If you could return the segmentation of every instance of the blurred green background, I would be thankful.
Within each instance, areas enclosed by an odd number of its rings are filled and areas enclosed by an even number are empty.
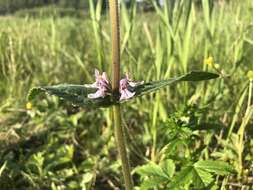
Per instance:
[[[212,179],[213,188],[219,189],[238,188],[252,188],[253,178],[252,82],[252,77],[249,71],[253,69],[253,0],[218,0],[214,1],[202,0],[170,0],[161,7],[154,1],[121,3],[121,38],[122,74],[128,71],[133,79],[139,81],[150,81],[171,78],[195,70],[203,70],[220,74],[220,79],[204,82],[179,84],[125,104],[122,109],[132,169],[152,161],[162,167],[163,160],[169,159],[175,167],[175,172],[170,175],[175,176],[186,164],[200,160],[212,159],[225,161],[235,167],[236,173],[227,177],[218,176]],[[110,109],[101,109],[95,110],[78,108],[54,97],[42,96],[27,104],[26,96],[31,88],[35,86],[69,83],[81,84],[94,82],[94,68],[105,71],[110,75],[111,70],[110,41],[110,25],[107,5],[101,0],[96,1],[90,0],[69,1],[65,0],[46,1],[16,0],[0,0],[0,159],[0,190],[71,189],[123,189],[120,168],[113,136]],[[148,178],[149,174],[133,173],[136,189]],[[173,178],[165,180],[153,188],[164,189]],[[186,183],[182,182],[182,189],[194,189],[190,182]]]

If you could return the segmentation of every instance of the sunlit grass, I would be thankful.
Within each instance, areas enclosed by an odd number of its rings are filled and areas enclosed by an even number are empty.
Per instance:
[[[253,6],[252,1],[246,0],[242,3],[234,1],[230,3],[216,3],[211,11],[208,2],[203,0],[201,4],[177,3],[174,8],[162,9],[157,6],[154,12],[140,13],[134,4],[128,9],[122,7],[121,15],[122,21],[122,73],[126,72],[133,73],[135,79],[148,81],[177,76],[191,70],[205,70],[219,73],[222,78],[207,83],[185,84],[169,87],[155,95],[149,95],[137,100],[132,104],[127,104],[123,112],[128,132],[129,147],[132,153],[133,167],[143,163],[149,159],[155,162],[162,161],[164,148],[169,142],[161,131],[166,130],[169,115],[176,112],[175,118],[186,120],[189,115],[179,112],[185,107],[195,113],[193,125],[209,129],[204,132],[198,132],[199,137],[203,140],[204,148],[199,159],[204,158],[218,158],[233,163],[239,174],[231,180],[241,184],[252,175],[252,141],[249,134],[245,135],[252,125],[252,109],[251,92],[252,84],[247,75],[248,71],[253,69],[253,25],[252,21],[253,13]],[[33,104],[32,109],[26,110],[27,103],[26,98],[28,90],[33,86],[48,84],[69,83],[84,84],[92,81],[93,68],[106,68],[107,73],[111,73],[110,60],[110,42],[109,19],[107,14],[101,14],[99,6],[91,6],[92,10],[90,17],[78,18],[65,17],[19,18],[14,16],[0,17],[0,116],[1,136],[0,140],[5,139],[3,145],[15,144],[20,141],[20,150],[24,149],[22,143],[34,136],[38,136],[38,142],[42,141],[44,132],[51,135],[36,147],[32,147],[29,153],[34,156],[24,154],[27,159],[40,159],[39,154],[34,157],[40,151],[49,150],[51,146],[61,146],[61,142],[74,144],[82,162],[87,165],[87,172],[94,174],[93,169],[100,172],[97,177],[97,187],[102,183],[109,184],[108,179],[102,178],[109,173],[116,178],[112,183],[119,186],[118,171],[118,162],[111,163],[104,155],[114,156],[113,150],[114,144],[111,131],[111,115],[109,111],[100,110],[96,115],[90,110],[80,110],[69,105],[67,109],[63,108],[61,100],[53,98]],[[30,173],[26,170],[25,180],[32,184],[43,184],[43,178],[28,180]],[[199,148],[198,143],[187,149],[186,154],[190,155],[191,149]],[[70,156],[74,165],[79,165],[78,158]],[[78,175],[78,171],[73,166],[68,172]],[[16,160],[2,152],[4,159]],[[43,155],[50,157],[50,151],[45,151]],[[25,159],[18,157],[19,162],[25,163]],[[13,147],[3,146],[3,150],[7,148],[12,149]],[[54,131],[60,130],[59,135]],[[100,138],[99,142],[93,141]],[[38,148],[43,145],[42,150]],[[74,147],[69,146],[68,150]]]

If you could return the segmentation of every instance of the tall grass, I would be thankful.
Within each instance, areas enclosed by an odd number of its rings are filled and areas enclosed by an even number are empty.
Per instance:
[[[245,144],[253,143],[245,134],[251,129],[246,127],[252,124],[252,81],[250,84],[246,75],[247,71],[253,68],[253,39],[252,28],[253,4],[251,0],[246,0],[242,2],[233,1],[229,2],[202,0],[199,4],[192,1],[180,0],[172,4],[166,2],[164,7],[159,7],[154,0],[153,4],[155,12],[139,13],[136,3],[132,3],[129,10],[123,3],[121,12],[122,24],[121,28],[122,34],[121,50],[122,60],[122,73],[127,72],[132,73],[134,79],[148,81],[171,77],[185,73],[189,70],[205,70],[221,73],[221,79],[212,82],[195,84],[185,84],[169,87],[155,95],[149,95],[122,109],[127,122],[127,135],[132,152],[131,159],[140,158],[140,163],[150,159],[154,162],[158,162],[166,142],[160,139],[162,123],[166,121],[168,114],[172,113],[186,105],[197,105],[202,111],[196,124],[206,123],[205,127],[212,131],[214,126],[219,126],[219,134],[213,133],[210,138],[217,141],[215,148],[211,149],[211,141],[206,140],[206,150],[202,157],[217,157],[225,160],[229,160],[237,166],[238,173],[238,179],[242,179],[246,168],[251,171],[245,160]],[[52,104],[47,105],[44,101],[42,104],[55,107],[49,116],[42,113],[34,112],[43,116],[41,120],[32,115],[29,121],[23,118],[25,112],[26,93],[31,86],[62,83],[83,83],[91,80],[94,67],[102,69],[106,65],[110,65],[109,51],[110,47],[109,23],[107,15],[102,14],[100,0],[95,6],[94,1],[90,1],[90,18],[29,18],[4,17],[0,19],[0,124],[5,131],[12,130],[17,134],[18,138],[25,139],[26,133],[19,133],[18,129],[38,125],[50,128],[49,122],[44,126],[44,121],[53,120],[55,115],[64,115],[64,110],[57,111],[56,107],[61,107],[61,103],[54,99],[50,99]],[[101,132],[106,147],[102,152],[107,155],[113,145],[110,141],[112,130],[103,128],[111,125],[111,112],[102,110],[98,115],[106,115],[106,120],[103,124],[100,120],[96,122],[99,126],[94,128],[91,133],[95,136],[99,135],[95,129]],[[92,115],[88,109],[73,116],[71,121],[66,121],[71,126],[79,122],[85,125],[94,126],[88,117],[84,120],[80,119],[80,115]],[[212,65],[208,65],[204,62],[210,56],[214,60]],[[108,168],[117,173],[118,163]],[[89,152],[95,145],[89,143]],[[90,132],[84,131],[81,135],[85,135]],[[230,148],[232,143],[236,149]],[[108,66],[106,71],[112,71]],[[134,143],[131,139],[137,139]],[[230,155],[234,151],[236,155]],[[17,126],[19,122],[21,126]]]

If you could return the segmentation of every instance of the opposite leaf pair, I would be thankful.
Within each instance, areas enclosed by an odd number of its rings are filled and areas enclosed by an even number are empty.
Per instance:
[[[93,99],[100,98],[102,97],[103,98],[111,93],[112,90],[111,85],[107,77],[107,76],[106,72],[103,72],[101,76],[99,72],[96,68],[95,70],[95,77],[96,81],[92,84],[85,84],[84,86],[88,88],[94,88],[99,89],[94,93],[88,94],[88,98]],[[120,82],[119,92],[120,94],[120,100],[124,100],[132,98],[135,94],[134,88],[144,83],[143,81],[141,82],[134,82],[130,80],[128,75],[126,74],[125,78],[121,79]]]
[[[96,71],[96,82],[92,84],[88,85],[68,84],[62,84],[50,86],[42,86],[31,89],[28,95],[28,100],[30,101],[34,99],[37,95],[41,93],[45,93],[50,95],[54,95],[67,101],[77,106],[87,108],[91,108],[108,107],[116,104],[125,102],[137,97],[154,92],[162,88],[166,87],[170,85],[174,85],[179,82],[193,82],[213,79],[219,77],[219,75],[213,73],[198,71],[193,71],[181,76],[159,81],[152,81],[144,83],[142,82],[136,83],[131,81],[128,76],[120,80],[120,86],[119,90],[120,96],[120,100],[115,100],[110,96],[112,96],[111,91],[112,89],[110,83],[107,78],[106,73],[102,73],[100,76],[98,71]]]

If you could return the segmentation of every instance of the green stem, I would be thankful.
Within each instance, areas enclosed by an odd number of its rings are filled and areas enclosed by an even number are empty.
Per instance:
[[[120,32],[119,23],[118,0],[109,0],[110,11],[111,25],[112,44],[112,89],[115,97],[117,98],[118,91],[119,87],[120,69]]]
[[[247,108],[246,113],[248,113],[251,105],[252,91],[253,85],[253,81],[251,80],[250,79],[249,89],[248,100],[247,104]]]
[[[118,99],[119,97],[119,90],[120,68],[120,38],[119,17],[119,7],[118,0],[109,0],[110,14],[111,22],[112,44],[112,90],[114,99]],[[130,169],[128,157],[127,155],[125,139],[124,134],[124,130],[122,126],[121,119],[121,114],[120,105],[118,104],[113,106],[113,114],[115,133],[115,137],[117,145],[118,150],[122,164],[122,167],[125,184],[125,189],[128,190],[132,190],[133,186]]]
[[[247,108],[245,114],[243,118],[242,123],[237,133],[239,136],[239,152],[238,150],[239,164],[240,170],[238,175],[241,177],[243,170],[243,157],[244,143],[245,145],[244,139],[245,129],[249,121],[252,116],[253,112],[251,106],[252,89],[253,85],[253,81],[251,80],[250,79],[249,89],[248,100],[247,104]]]
[[[129,162],[126,150],[126,146],[124,134],[124,130],[122,126],[120,112],[120,105],[113,105],[114,128],[115,126],[115,137],[118,149],[119,154],[121,159],[122,164],[122,168],[125,184],[125,189],[127,190],[131,190],[133,189],[133,185],[131,177],[130,168]]]

